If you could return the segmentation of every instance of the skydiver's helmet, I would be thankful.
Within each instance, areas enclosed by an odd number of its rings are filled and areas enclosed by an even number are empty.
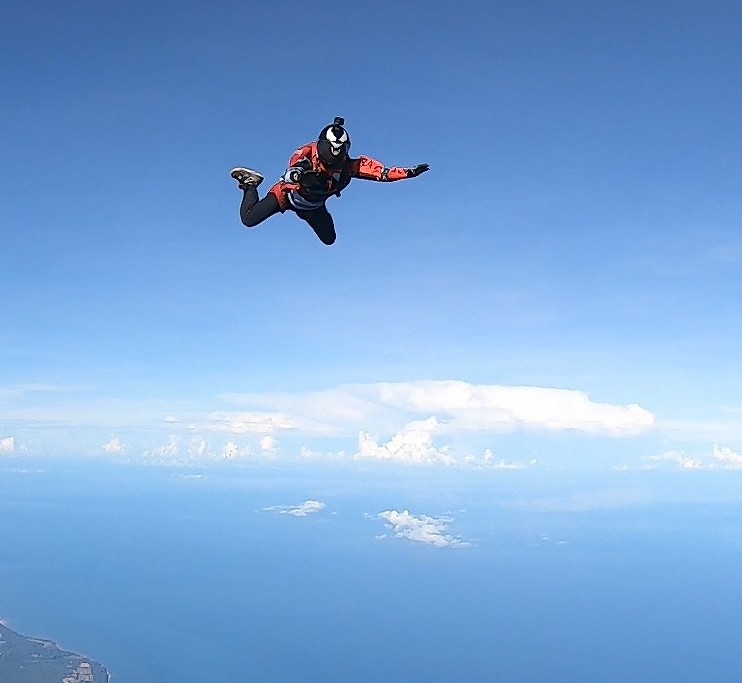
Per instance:
[[[350,138],[344,127],[344,119],[340,117],[336,117],[331,125],[326,126],[321,132],[318,139],[317,146],[318,155],[323,164],[330,168],[337,168],[341,167],[347,158],[351,144]]]

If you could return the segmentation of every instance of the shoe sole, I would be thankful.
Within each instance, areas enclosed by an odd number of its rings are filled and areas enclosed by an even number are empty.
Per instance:
[[[250,184],[256,187],[263,182],[264,178],[262,175],[249,169],[241,168],[234,168],[230,173],[231,177],[238,181],[241,184],[245,185]]]

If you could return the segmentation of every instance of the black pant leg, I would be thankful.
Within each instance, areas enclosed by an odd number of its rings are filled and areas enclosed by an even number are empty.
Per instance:
[[[336,239],[336,235],[333,218],[323,204],[319,209],[309,211],[297,210],[296,214],[310,225],[319,239],[326,245],[332,245]]]
[[[254,227],[269,217],[280,211],[279,203],[274,194],[268,193],[262,200],[258,200],[258,193],[256,188],[251,187],[245,190],[240,208],[240,217],[243,224],[247,227]]]

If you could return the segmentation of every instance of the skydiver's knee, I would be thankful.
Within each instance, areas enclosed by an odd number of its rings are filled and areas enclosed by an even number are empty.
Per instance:
[[[241,220],[244,226],[248,228],[252,228],[258,225],[263,220],[261,217],[248,214],[244,215],[241,215]]]
[[[320,240],[327,246],[330,246],[335,243],[336,239],[336,234],[331,234],[333,235],[326,235],[320,236]]]

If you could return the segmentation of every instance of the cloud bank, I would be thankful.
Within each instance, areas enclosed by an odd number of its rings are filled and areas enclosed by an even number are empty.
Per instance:
[[[374,425],[399,428],[400,418],[406,423],[416,422],[422,431],[430,431],[424,421],[435,420],[441,433],[484,431],[506,432],[526,428],[554,431],[573,431],[619,437],[640,434],[655,427],[655,415],[636,404],[625,406],[594,402],[584,391],[522,386],[477,385],[455,380],[431,381],[345,385],[330,390],[301,394],[275,394],[271,395],[235,394],[223,397],[253,409],[242,412],[213,412],[204,426],[209,429],[237,433],[271,434],[284,431],[322,435],[343,435],[353,431],[375,429]]]
[[[164,402],[103,400],[92,403],[74,403],[65,393],[65,401],[48,408],[0,406],[0,420],[7,419],[38,432],[63,428],[123,435],[98,441],[95,448],[106,455],[145,459],[150,462],[189,463],[196,461],[232,460],[253,454],[269,458],[281,456],[283,439],[292,440],[290,453],[315,454],[317,439],[357,439],[357,451],[346,444],[338,452],[323,444],[324,453],[361,460],[376,460],[417,465],[460,465],[514,468],[523,466],[493,458],[490,444],[485,442],[474,451],[462,443],[520,431],[529,431],[623,438],[640,435],[655,428],[655,415],[635,403],[627,406],[596,402],[583,391],[553,388],[473,384],[456,380],[431,380],[414,382],[350,384],[319,391],[288,393],[231,393],[212,398],[203,406],[181,401]],[[13,443],[5,441],[2,452],[7,452]]]
[[[261,452],[265,455],[279,454],[278,438],[283,436],[320,438],[358,436],[358,450],[350,455],[357,460],[377,460],[416,465],[448,465],[461,464],[516,469],[526,465],[495,460],[490,449],[485,449],[483,456],[455,455],[450,445],[438,443],[443,439],[474,433],[500,434],[523,430],[539,430],[545,432],[569,432],[618,438],[637,436],[655,427],[655,415],[636,404],[625,406],[594,402],[585,392],[562,389],[471,384],[459,380],[342,385],[333,389],[297,394],[230,394],[221,398],[245,407],[240,411],[213,411],[199,427],[207,430],[238,435],[251,434],[259,439]],[[311,448],[303,447],[301,453],[313,453]]]
[[[573,430],[594,434],[605,434],[613,436],[627,436],[642,433],[654,427],[655,415],[635,404],[621,406],[595,402],[583,391],[534,387],[514,387],[491,385],[475,385],[459,381],[423,381],[409,383],[375,385],[381,404],[422,413],[430,413],[442,417],[447,429],[453,431],[487,430],[506,431],[526,427],[555,431]]]

